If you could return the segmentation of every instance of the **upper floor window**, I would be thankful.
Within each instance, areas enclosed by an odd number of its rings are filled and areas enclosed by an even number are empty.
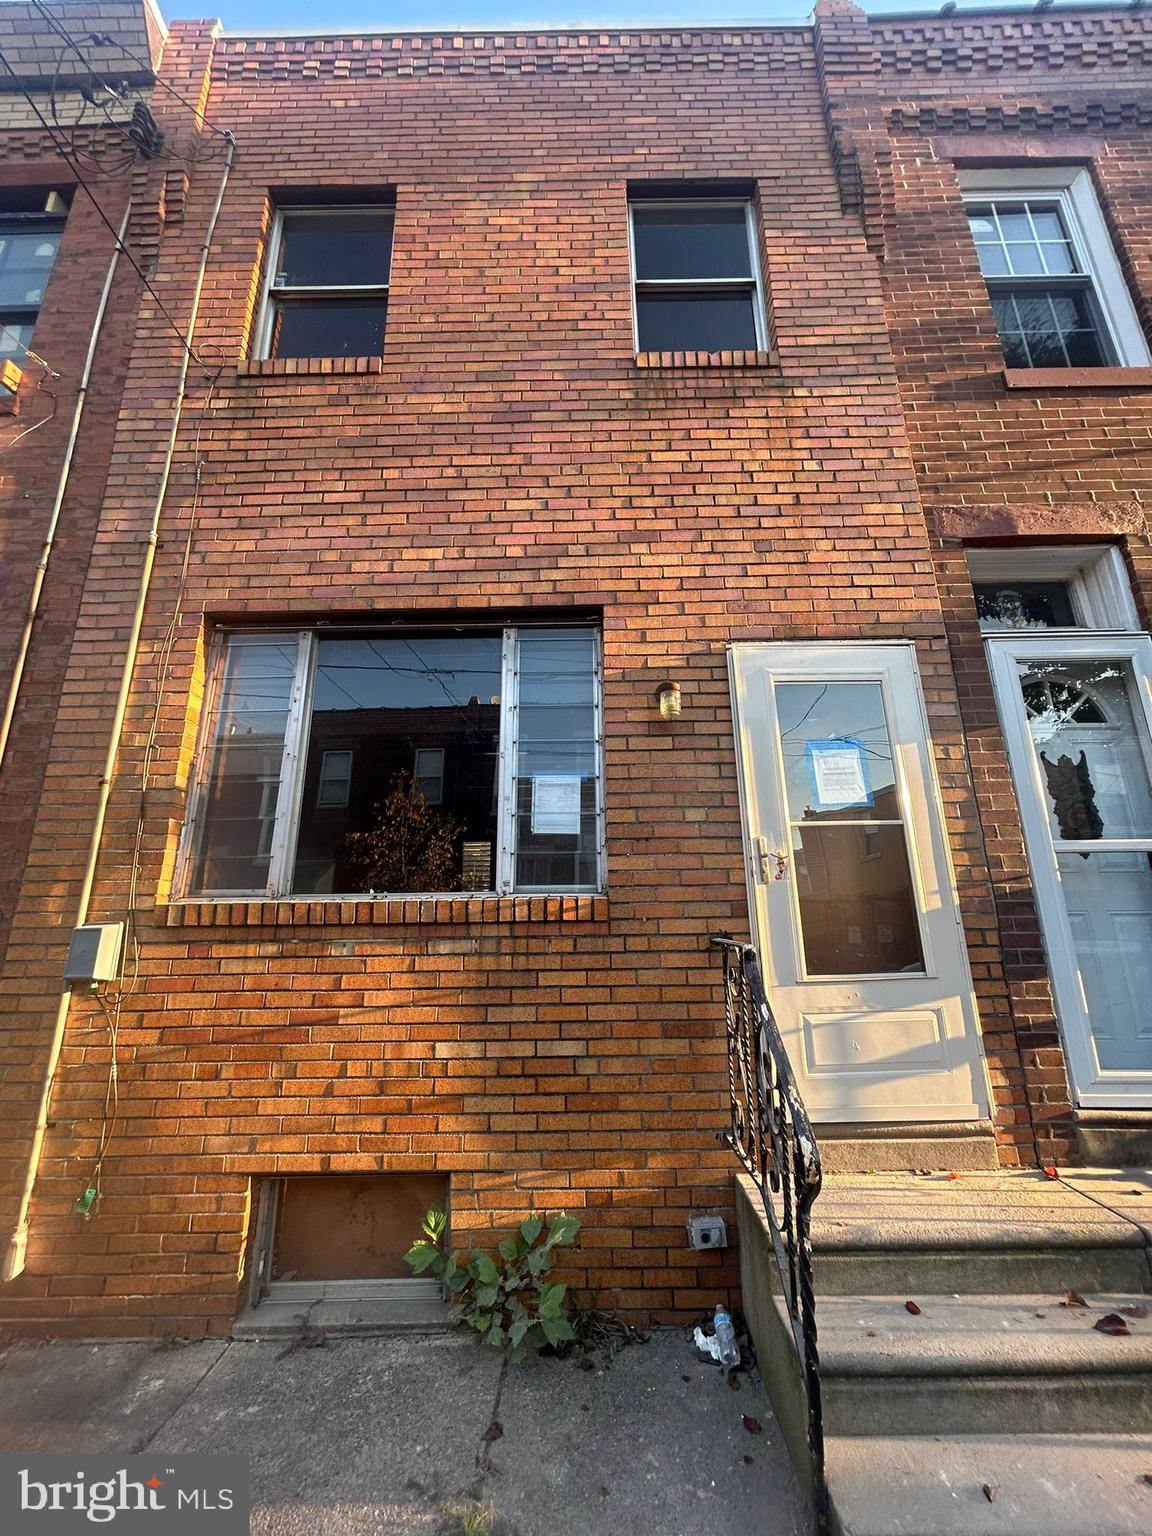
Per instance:
[[[0,194],[0,361],[9,359],[21,366],[40,311],[45,288],[55,261],[67,213],[67,205],[57,191],[10,188]]]
[[[1140,629],[1121,552],[1114,545],[1022,545],[1010,547],[969,548],[966,555],[981,629],[987,632],[1081,628],[1097,630]]]
[[[509,627],[463,631],[254,632],[230,634],[221,643],[201,755],[201,770],[183,851],[184,886],[192,894],[265,896],[467,892],[555,892],[597,890],[601,879],[599,633],[590,627]]]
[[[383,348],[389,288],[394,212],[391,207],[334,207],[285,208],[277,211],[270,244],[265,301],[257,351],[260,356],[291,358],[379,356]]]
[[[1080,168],[1022,167],[1014,170],[961,172],[969,224],[994,312],[1007,366],[1020,369],[1145,366],[1151,358],[1131,301],[1087,170]]]
[[[681,200],[634,200],[629,204],[633,260],[636,345],[639,352],[692,351],[696,352],[757,351],[767,346],[752,204],[748,198],[698,198]]]

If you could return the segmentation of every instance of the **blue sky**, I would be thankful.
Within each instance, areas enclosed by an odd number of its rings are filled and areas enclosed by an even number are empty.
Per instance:
[[[159,0],[160,8],[168,19],[219,17],[230,30],[357,29],[485,27],[523,28],[552,25],[601,26],[641,25],[653,21],[761,21],[802,19],[810,13],[813,0],[425,0],[419,5],[382,3],[378,0],[333,0],[322,6],[315,0]],[[937,8],[921,0],[866,0],[865,9],[874,12]]]

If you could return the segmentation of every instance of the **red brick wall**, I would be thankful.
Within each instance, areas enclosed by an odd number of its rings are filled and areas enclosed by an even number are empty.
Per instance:
[[[238,154],[209,268],[197,347],[223,364],[211,398],[197,376],[179,441],[144,640],[98,878],[94,916],[122,914],[139,806],[139,771],[189,517],[195,516],[192,560],[159,697],[159,751],[144,820],[139,890],[140,986],[126,1004],[120,1038],[121,1114],[98,1218],[82,1224],[71,1212],[93,1160],[109,1052],[92,1005],[75,1003],[33,1221],[28,1272],[5,1293],[8,1316],[57,1329],[226,1328],[235,1303],[250,1178],[268,1173],[448,1169],[457,1232],[498,1226],[531,1205],[575,1208],[586,1223],[571,1272],[586,1298],[665,1318],[702,1308],[736,1285],[734,1258],[688,1251],[685,1217],[730,1202],[720,1004],[706,934],[747,924],[724,645],[751,637],[909,636],[921,639],[949,811],[959,829],[969,793],[927,536],[905,447],[876,271],[856,221],[837,202],[809,33],[783,28],[756,34],[218,43],[208,113],[237,134]],[[598,902],[440,905],[165,907],[165,883],[182,814],[204,633],[215,620],[570,609],[603,610],[609,895]],[[178,354],[145,294],[100,529],[62,696],[54,762],[13,937],[5,1153],[15,1169],[28,1140],[27,1085],[42,1063],[105,731]],[[756,180],[778,367],[636,369],[632,351],[625,198],[628,179],[697,176]],[[396,187],[397,225],[388,339],[381,372],[356,376],[263,376],[242,369],[270,188],[313,183]],[[173,312],[186,315],[199,241],[220,174],[208,140],[180,228],[162,234],[156,277]],[[206,35],[178,26],[165,66],[189,88]],[[989,950],[984,877],[961,865],[973,942]],[[685,715],[676,727],[654,719],[652,685],[670,674],[684,684]]]

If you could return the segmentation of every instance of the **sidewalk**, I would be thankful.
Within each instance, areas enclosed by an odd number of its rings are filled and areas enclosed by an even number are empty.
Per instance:
[[[538,1358],[503,1371],[500,1358],[469,1339],[450,1334],[333,1340],[323,1347],[247,1342],[10,1344],[0,1355],[0,1449],[4,1451],[241,1451],[251,1458],[254,1497],[253,1536],[748,1536],[801,1536],[804,1527],[796,1484],[758,1377],[743,1376],[735,1393],[715,1365],[699,1363],[681,1330],[663,1330],[646,1345],[625,1349],[606,1372]],[[743,1427],[745,1414],[763,1427],[758,1435]]]

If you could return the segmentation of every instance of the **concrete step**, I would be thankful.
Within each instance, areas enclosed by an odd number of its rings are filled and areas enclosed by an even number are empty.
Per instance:
[[[1009,1435],[975,1436],[831,1437],[826,1445],[829,1483],[842,1536],[1146,1536],[1152,1525],[1152,1437],[1143,1435]],[[991,1501],[984,1492],[985,1485],[995,1493]]]
[[[237,1340],[255,1340],[271,1338],[296,1339],[302,1343],[317,1342],[321,1336],[372,1336],[400,1331],[441,1332],[447,1328],[447,1306],[442,1300],[417,1298],[409,1299],[367,1300],[344,1302],[325,1300],[309,1305],[284,1301],[265,1301],[240,1313],[233,1324],[232,1337]]]
[[[1083,1291],[1152,1292],[1149,1236],[1127,1208],[1112,1208],[1073,1185],[1028,1170],[998,1174],[834,1176],[827,1179],[812,1212],[816,1295],[943,1293],[973,1294]]]
[[[819,1297],[817,1313],[826,1427],[830,1433],[845,1436],[1003,1433],[1096,1433],[1152,1430],[1152,1318],[1126,1319],[1130,1334],[1117,1338],[1096,1330],[1093,1323],[1107,1313],[1146,1305],[1140,1294],[1089,1294],[1086,1308],[1061,1306],[1059,1295],[916,1295],[919,1315],[909,1314],[901,1297]]]

